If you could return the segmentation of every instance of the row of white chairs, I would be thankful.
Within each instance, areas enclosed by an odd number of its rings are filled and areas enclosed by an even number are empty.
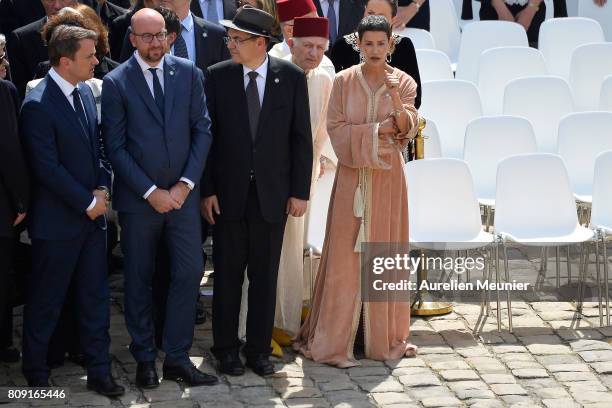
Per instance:
[[[564,79],[552,76],[540,76],[519,78],[509,82],[504,89],[501,113],[505,115],[520,116],[529,120],[533,126],[539,151],[548,152],[556,152],[559,123],[561,119],[575,111],[573,97],[568,84]],[[466,128],[469,122],[485,115],[490,112],[483,112],[480,93],[475,85],[468,81],[454,80],[438,80],[423,83],[423,102],[419,110],[420,114],[437,125],[435,129],[426,126],[425,135],[439,136],[441,157],[463,157],[463,147]],[[602,88],[603,100],[612,101],[612,75],[605,80]],[[602,103],[601,110],[612,111],[606,103]],[[588,125],[583,131],[589,132]],[[493,87],[491,92],[498,92]]]
[[[586,243],[595,243],[597,272],[599,268],[599,242],[603,242],[604,262],[604,277],[607,323],[611,324],[608,296],[608,265],[605,244],[607,237],[612,236],[612,189],[608,181],[612,178],[612,150],[600,154],[596,160],[593,183],[593,205],[590,229],[580,225],[569,176],[563,158],[557,155],[546,153],[519,154],[504,158],[497,164],[495,198],[496,205],[495,224],[495,235],[484,230],[482,225],[479,204],[470,166],[463,160],[447,158],[414,161],[407,163],[405,168],[408,190],[411,247],[432,250],[470,250],[480,248],[490,249],[501,243],[504,259],[505,281],[511,282],[506,246],[512,243],[544,247],[581,244],[581,256],[579,262],[579,311],[583,302],[588,258],[584,252]],[[603,323],[601,279],[598,272],[597,276],[600,311],[600,323]],[[512,332],[511,298],[508,291],[507,296],[509,328]],[[500,303],[498,291],[497,306],[498,327],[501,331]],[[499,256],[495,267],[500,282]],[[557,282],[559,282],[559,270],[557,266]],[[487,280],[493,276],[489,272]]]

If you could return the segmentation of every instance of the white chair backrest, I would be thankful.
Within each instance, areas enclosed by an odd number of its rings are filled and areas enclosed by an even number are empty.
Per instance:
[[[540,27],[538,45],[538,47],[543,54],[550,74],[558,75],[566,79],[569,79],[569,70],[572,53],[576,47],[589,43],[604,41],[603,32],[600,25],[595,20],[579,17],[570,17],[566,18],[557,18],[545,21]]]
[[[598,109],[602,84],[605,77],[612,74],[612,43],[592,43],[577,47],[573,52],[570,67],[569,82],[573,93],[575,106],[576,110],[581,110],[585,111]]]
[[[555,236],[570,234],[577,228],[578,222],[576,207],[564,162],[558,155],[547,153],[536,153],[508,157],[500,162],[498,166],[496,188],[496,205],[494,223],[496,232],[520,236],[530,235]]]
[[[326,232],[328,210],[331,196],[335,180],[335,171],[327,169],[322,177],[317,180],[313,187],[315,191],[310,201],[308,219],[305,228],[305,248],[313,248],[316,252],[321,253]]]
[[[411,28],[406,28],[394,32],[401,36],[410,38],[413,44],[415,49],[435,49],[435,44],[433,36],[428,31],[421,29]]]
[[[419,110],[420,114],[428,120],[431,119],[436,123],[440,138],[442,157],[462,158],[465,130],[468,123],[473,119],[482,115],[481,103],[477,88],[473,83],[467,81],[453,80],[440,80],[422,83],[423,97],[423,102]]]
[[[602,27],[606,41],[612,41],[612,3],[608,2],[602,6],[595,4],[593,0],[578,0],[578,14],[579,16],[593,19],[599,22]]]
[[[423,132],[425,138],[424,143],[424,155],[425,159],[436,158],[442,157],[439,132],[438,131],[437,126],[433,120],[427,118],[426,122],[426,126]]]
[[[475,237],[482,228],[479,209],[476,198],[470,171],[466,163],[460,159],[440,158],[428,160],[417,160],[406,163],[405,170],[408,188],[408,199],[410,234],[411,241],[428,242],[459,242],[469,237]]]
[[[506,46],[517,46],[528,47],[527,35],[523,27],[517,23],[504,21],[479,21],[466,25],[462,33],[461,43],[459,53],[456,75],[457,79],[467,80],[476,83],[478,74],[478,64],[481,53],[490,48]]]
[[[559,77],[544,76],[515,79],[507,84],[504,95],[504,107],[503,111],[505,115],[521,116],[530,120],[533,126],[539,151],[553,153],[557,151],[557,138],[558,124],[560,119],[573,111],[573,102],[569,86],[565,80]]]
[[[612,183],[609,181],[612,180],[612,151],[607,151],[602,153],[596,158],[594,171],[593,188],[593,199],[591,213],[591,225],[594,227],[605,227],[612,230]]]
[[[599,110],[612,111],[612,74],[603,80],[600,92],[600,97]]]
[[[435,50],[417,49],[416,54],[421,82],[436,80],[448,80],[453,79],[453,74],[450,61],[447,55],[441,51]]]
[[[476,192],[479,199],[491,199],[495,197],[496,176],[498,163],[506,157],[519,154],[535,153],[537,149],[534,132],[531,124],[527,119],[514,116],[488,116],[475,119],[467,125],[465,137],[464,159],[469,166],[473,175]]]
[[[527,76],[541,76],[547,74],[546,66],[543,55],[536,49],[528,47],[501,47],[485,50],[480,56],[478,75],[478,87],[481,96],[483,107],[483,113],[486,115],[500,115],[503,110],[503,99],[505,87],[511,80]]]
[[[428,0],[430,8],[430,32],[432,35],[437,49],[447,54],[452,63],[456,63],[458,55],[461,33],[457,14],[453,4],[453,0]]]
[[[592,188],[595,160],[600,153],[612,149],[612,112],[581,112],[570,114],[560,120],[558,134],[558,154],[564,159],[569,176],[572,190],[575,194],[588,196],[592,195]],[[608,181],[612,184],[612,179]]]

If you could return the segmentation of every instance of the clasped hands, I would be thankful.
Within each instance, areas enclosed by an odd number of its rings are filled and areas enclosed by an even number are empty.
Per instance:
[[[107,199],[107,194],[105,190],[97,190],[99,189],[93,191],[93,194],[96,200],[94,207],[86,212],[88,217],[92,220],[94,220],[100,216],[106,213],[108,204]]]
[[[157,188],[148,196],[147,200],[149,203],[157,212],[162,214],[174,210],[180,209],[184,203],[190,191],[186,184],[180,180],[168,190]]]

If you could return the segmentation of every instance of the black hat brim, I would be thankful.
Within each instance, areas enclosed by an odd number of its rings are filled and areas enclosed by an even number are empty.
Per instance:
[[[271,42],[278,42],[278,40],[274,37],[270,35],[264,34],[263,33],[248,29],[238,26],[231,20],[221,19],[223,20],[219,20],[219,24],[226,28],[230,28],[233,29],[253,35],[269,38]]]

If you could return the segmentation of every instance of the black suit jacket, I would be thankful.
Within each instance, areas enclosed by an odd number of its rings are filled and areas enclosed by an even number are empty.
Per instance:
[[[7,36],[14,30],[36,21],[45,16],[45,12],[40,0],[0,0],[0,32]]]
[[[196,56],[195,65],[204,72],[208,67],[224,60],[229,59],[229,52],[223,40],[226,34],[225,28],[212,23],[193,15],[194,23],[194,31]],[[129,40],[129,28],[124,37],[121,54],[120,62],[124,62],[131,57],[134,52],[134,48]]]
[[[236,4],[234,0],[223,0],[223,18],[225,19],[232,20],[236,13]],[[191,0],[191,4],[190,8],[193,14],[200,18],[204,18],[202,10],[200,5],[199,0]]]
[[[48,18],[44,17],[36,21],[18,29],[12,32],[8,39],[7,46],[7,51],[10,63],[11,77],[18,90],[19,94],[23,98],[25,94],[25,88],[28,81],[34,78],[37,66],[41,62],[48,60],[48,53],[47,48],[44,44],[40,33]]]
[[[244,81],[243,66],[228,60],[210,67],[207,71],[205,86],[208,108],[212,125],[213,144],[207,162],[202,182],[202,197],[217,196],[223,217],[232,220],[241,219],[244,215],[250,181],[250,171],[254,170],[261,212],[267,222],[281,222],[285,214],[286,204],[289,197],[309,200],[313,154],[306,78],[303,71],[288,61],[269,57],[263,103],[259,118],[257,135],[254,142],[251,138]]]
[[[13,224],[17,212],[26,212],[29,205],[29,178],[19,138],[17,113],[19,108],[17,90],[11,82],[0,80],[0,121],[2,128],[2,135],[0,139],[0,150],[2,154],[0,161],[0,236],[9,238],[12,234]]]
[[[354,32],[357,26],[363,17],[365,9],[365,4],[363,0],[339,0],[339,12],[338,33],[336,39],[338,39],[347,34]],[[314,0],[315,5],[319,16],[327,17],[323,12],[321,7],[320,0]],[[337,2],[334,6],[337,7]],[[331,50],[331,43],[330,48]]]
[[[96,3],[94,8],[100,17],[104,24],[108,26],[117,18],[128,13],[128,10],[112,3],[107,1],[102,5]]]
[[[121,53],[124,41],[131,23],[131,18],[135,11],[129,11],[129,12],[116,18],[108,24],[109,32],[109,42],[111,53],[111,58],[117,61],[124,62],[120,61]],[[127,40],[128,45],[131,45],[128,38]]]

